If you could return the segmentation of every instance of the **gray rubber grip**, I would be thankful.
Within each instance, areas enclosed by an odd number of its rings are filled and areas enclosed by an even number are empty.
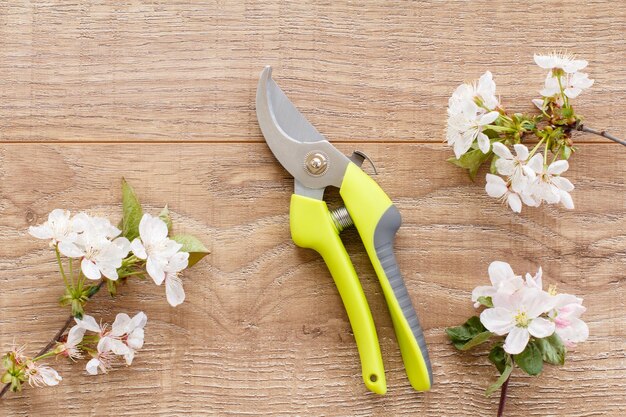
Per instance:
[[[432,370],[424,335],[414,308],[398,266],[393,249],[393,246],[396,234],[401,224],[401,215],[396,207],[392,205],[387,210],[381,218],[376,228],[374,236],[374,244],[377,255],[400,306],[403,314],[407,321],[420,349],[428,370],[431,386],[433,382]]]

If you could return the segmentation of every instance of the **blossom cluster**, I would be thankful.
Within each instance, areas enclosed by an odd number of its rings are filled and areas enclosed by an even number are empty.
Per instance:
[[[49,215],[47,221],[40,225],[29,227],[29,233],[34,237],[49,241],[50,246],[66,257],[80,260],[81,275],[90,280],[99,280],[103,277],[115,282],[120,276],[117,271],[124,265],[127,270],[139,263],[140,260],[145,261],[147,273],[158,286],[165,282],[167,300],[173,307],[181,304],[185,298],[183,286],[178,274],[188,266],[189,253],[180,251],[183,245],[169,238],[166,222],[147,213],[143,214],[138,229],[140,235],[131,242],[125,237],[119,237],[122,231],[116,227],[106,218],[88,215],[82,212],[72,217],[69,211],[55,208]],[[131,251],[133,256],[126,258]],[[122,271],[122,277],[128,276]]]
[[[556,365],[563,365],[565,358],[565,347],[572,348],[587,339],[589,334],[588,326],[580,317],[586,310],[582,303],[583,299],[570,294],[559,293],[555,285],[549,286],[547,291],[543,289],[542,268],[534,274],[517,275],[507,262],[496,261],[491,263],[488,269],[490,285],[475,287],[471,297],[475,308],[485,308],[480,314],[469,319],[464,325],[447,329],[447,334],[455,346],[461,350],[466,350],[497,337],[489,354],[489,359],[506,378],[502,378],[488,389],[489,394],[503,383],[513,369],[513,363],[530,375],[540,374],[544,362]]]
[[[147,317],[142,311],[131,318],[125,313],[119,313],[111,327],[106,324],[98,324],[92,316],[85,315],[82,319],[75,318],[76,325],[71,328],[63,341],[57,342],[53,350],[32,358],[26,356],[24,346],[14,348],[3,357],[3,365],[6,371],[2,376],[2,382],[10,385],[14,392],[21,390],[22,383],[27,382],[33,387],[53,386],[58,385],[62,378],[56,370],[40,361],[51,356],[65,357],[75,361],[83,358],[86,353],[92,358],[86,363],[86,371],[91,375],[95,375],[100,372],[105,373],[111,368],[117,356],[123,357],[127,365],[131,365],[137,350],[143,346],[144,340],[144,327],[147,321]],[[86,336],[87,331],[94,333]]]
[[[84,306],[105,284],[111,296],[115,296],[119,284],[133,277],[142,278],[148,276],[159,286],[165,283],[166,299],[171,306],[177,306],[185,300],[185,294],[180,276],[181,271],[195,264],[209,253],[202,243],[194,236],[181,234],[170,237],[172,223],[167,206],[156,216],[145,213],[135,193],[127,182],[122,181],[122,199],[123,217],[116,228],[108,219],[82,212],[72,216],[68,210],[54,209],[43,224],[29,227],[29,234],[38,239],[46,240],[54,251],[66,291],[60,299],[60,305],[71,305],[71,315],[66,324],[40,354],[32,358],[25,356],[23,347],[15,348],[3,356],[2,364],[4,368],[1,381],[6,385],[0,392],[0,398],[8,389],[19,391],[27,380],[31,386],[56,386],[62,379],[56,371],[40,361],[51,356],[66,357],[75,361],[87,355],[91,358],[86,365],[87,372],[92,375],[107,372],[118,357],[122,357],[127,365],[131,364],[137,350],[143,346],[146,315],[142,311],[133,317],[123,313],[118,314],[112,325],[100,324],[91,316],[84,314]],[[72,319],[77,323],[65,334]]]
[[[594,81],[585,73],[579,72],[587,66],[587,61],[575,59],[569,55],[534,55],[535,63],[548,71],[541,94],[543,98],[532,100],[541,112],[537,115],[511,114],[505,110],[496,94],[496,86],[490,71],[485,72],[476,83],[463,83],[455,90],[448,102],[447,142],[453,149],[456,156],[448,161],[468,170],[473,179],[481,165],[490,161],[490,172],[486,176],[486,190],[489,196],[502,200],[515,212],[520,213],[523,205],[537,207],[543,203],[552,204],[561,203],[565,208],[574,209],[574,204],[570,193],[575,186],[561,175],[569,168],[568,160],[573,150],[571,132],[582,119],[573,112],[570,101],[579,96],[582,91],[592,86]],[[531,135],[539,141],[530,149],[521,143]],[[548,160],[550,151],[553,159]],[[543,145],[544,152],[538,152]]]
[[[547,292],[542,289],[542,268],[533,276],[527,272],[524,281],[520,275],[516,275],[508,263],[497,261],[490,264],[488,271],[491,285],[476,287],[472,293],[472,299],[477,307],[483,304],[489,307],[480,314],[480,320],[488,330],[500,336],[507,335],[503,347],[508,354],[519,354],[525,349],[531,337],[544,338],[556,333],[567,347],[574,347],[577,343],[585,341],[588,336],[588,326],[579,318],[586,309],[582,304],[582,299],[570,294],[558,293],[555,286],[550,286]]]

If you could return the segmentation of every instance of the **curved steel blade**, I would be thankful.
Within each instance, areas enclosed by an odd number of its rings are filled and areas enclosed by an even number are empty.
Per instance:
[[[278,86],[271,78],[271,67],[267,65],[262,72],[259,80],[256,97],[256,111],[258,121],[266,142],[277,159],[290,174],[303,186],[313,189],[321,189],[330,185],[340,188],[347,165],[351,161],[327,141],[302,115],[289,100]],[[309,174],[304,165],[306,155],[312,152],[320,152],[328,156],[328,170],[322,175],[316,176]]]

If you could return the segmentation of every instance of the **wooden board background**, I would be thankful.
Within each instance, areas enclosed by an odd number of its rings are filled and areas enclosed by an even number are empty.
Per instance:
[[[585,298],[591,338],[572,352],[564,368],[548,368],[538,379],[515,374],[510,387],[508,416],[617,416],[626,406],[626,290],[625,149],[587,135],[575,135],[580,147],[568,176],[576,184],[574,212],[547,206],[515,216],[482,192],[483,180],[471,184],[463,172],[443,162],[451,153],[442,143],[447,97],[460,82],[492,70],[504,103],[512,109],[527,110],[545,76],[532,62],[532,53],[566,49],[590,60],[589,72],[597,83],[575,102],[589,124],[626,137],[626,7],[623,1],[557,2],[314,2],[156,1],[24,2],[11,0],[0,3],[0,348],[7,349],[14,339],[36,352],[50,338],[67,314],[55,304],[62,288],[51,252],[26,234],[27,226],[43,221],[50,210],[59,207],[119,217],[120,178],[125,175],[153,214],[168,202],[178,231],[200,234],[213,254],[184,276],[188,300],[178,308],[168,307],[161,287],[132,281],[115,300],[99,294],[88,307],[95,316],[110,319],[119,311],[147,313],[146,344],[131,368],[121,367],[104,376],[87,377],[81,364],[54,363],[65,379],[57,388],[29,389],[0,401],[1,416],[81,415],[191,415],[462,416],[495,415],[497,398],[484,398],[483,390],[497,375],[482,354],[459,355],[447,342],[443,330],[471,315],[470,290],[486,280],[486,268],[493,259],[508,260],[519,273],[544,267],[545,280]],[[279,84],[318,128],[343,151],[362,149],[374,159],[381,174],[376,178],[398,205],[405,219],[396,244],[397,256],[429,343],[436,385],[429,393],[414,393],[406,380],[391,325],[374,273],[354,230],[344,236],[371,305],[381,341],[389,387],[386,397],[367,393],[362,383],[357,353],[347,318],[323,261],[315,253],[293,246],[288,231],[288,204],[293,182],[264,145],[253,111],[257,76],[265,64],[273,64]]]

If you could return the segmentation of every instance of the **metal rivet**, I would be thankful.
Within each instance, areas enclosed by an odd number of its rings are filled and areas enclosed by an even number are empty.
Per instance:
[[[314,151],[309,153],[305,156],[304,165],[306,171],[310,174],[314,176],[321,176],[327,171],[328,167],[328,157],[323,153],[318,151]]]

